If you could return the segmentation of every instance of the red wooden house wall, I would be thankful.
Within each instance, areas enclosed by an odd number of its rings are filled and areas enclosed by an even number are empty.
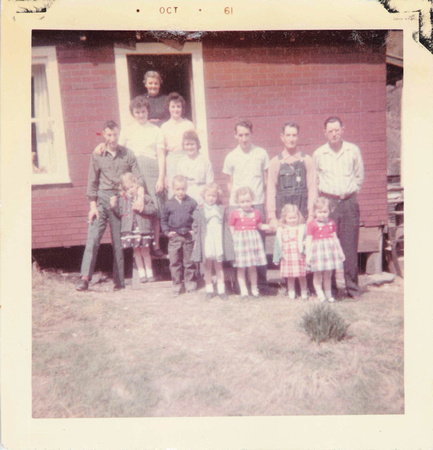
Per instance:
[[[225,156],[235,147],[233,125],[238,118],[249,118],[254,124],[254,143],[267,149],[271,157],[283,149],[279,137],[282,123],[288,119],[297,121],[301,127],[299,143],[301,149],[310,154],[324,142],[323,122],[330,115],[340,115],[346,128],[345,138],[360,146],[364,160],[366,177],[360,196],[361,220],[366,227],[379,226],[387,222],[386,185],[386,75],[384,35],[361,42],[344,38],[333,39],[333,34],[303,32],[288,38],[286,34],[272,33],[266,41],[257,42],[256,35],[246,33],[216,34],[202,39],[209,150],[217,182],[225,185],[225,179],[221,172]],[[119,119],[113,44],[86,46],[59,42],[56,47],[71,185],[32,187],[32,248],[67,247],[86,244],[88,203],[85,195],[90,152],[101,139],[97,134],[106,119]],[[109,242],[108,233],[103,241]]]

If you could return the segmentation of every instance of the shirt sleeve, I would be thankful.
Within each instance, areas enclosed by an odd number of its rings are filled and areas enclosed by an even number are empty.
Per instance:
[[[318,196],[318,189],[316,176],[316,172],[313,160],[310,156],[305,157],[306,173],[307,182],[308,198],[308,213],[309,217],[314,217],[314,204]]]
[[[263,158],[263,171],[268,170],[268,169],[270,165],[270,159],[268,153],[264,148],[263,150],[264,153]]]
[[[279,162],[278,157],[274,157],[270,162],[268,173],[267,194],[267,212],[268,220],[275,219],[276,217],[276,188],[278,181],[279,166]]]
[[[359,147],[355,146],[354,170],[354,174],[356,187],[357,188],[356,192],[359,192],[363,183],[364,177],[364,169],[363,162],[361,154]]]
[[[229,153],[225,158],[223,167],[222,172],[227,175],[232,176],[234,171],[231,154]]]
[[[98,192],[100,176],[100,170],[99,166],[97,162],[96,153],[92,152],[91,156],[88,176],[87,195],[89,201],[96,201]]]

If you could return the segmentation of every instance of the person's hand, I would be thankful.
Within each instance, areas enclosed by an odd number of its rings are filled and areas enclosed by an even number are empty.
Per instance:
[[[110,206],[111,208],[115,208],[117,205],[117,196],[113,196],[111,197],[110,198]]]
[[[164,191],[165,187],[165,182],[164,180],[159,178],[156,183],[155,188],[157,193],[162,193]]]
[[[100,217],[99,212],[96,206],[97,205],[92,205],[89,212],[88,217],[88,223],[92,225],[93,221],[95,218],[99,220]]]
[[[270,225],[269,223],[270,228],[272,231],[276,231],[278,226],[278,220],[275,218],[270,220]]]
[[[172,237],[174,237],[177,233],[174,231],[170,231],[167,235],[169,238]]]
[[[134,202],[133,206],[133,210],[141,213],[142,212],[144,211],[144,197],[143,197],[139,195],[135,201]]]
[[[106,144],[104,143],[100,143],[95,147],[94,152],[95,153],[99,155],[102,155],[106,148]]]

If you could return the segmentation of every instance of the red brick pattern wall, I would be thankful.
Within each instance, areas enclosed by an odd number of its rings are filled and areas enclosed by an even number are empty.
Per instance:
[[[233,124],[240,118],[247,118],[252,121],[254,142],[266,149],[271,158],[283,149],[279,136],[282,124],[288,120],[294,120],[301,126],[299,144],[301,149],[309,154],[325,142],[323,132],[323,122],[330,115],[339,115],[345,124],[345,139],[355,143],[361,148],[365,166],[366,177],[360,194],[361,220],[366,226],[376,226],[387,222],[386,187],[386,102],[385,95],[386,77],[385,54],[383,48],[360,48],[336,46],[306,47],[261,47],[242,49],[232,44],[231,48],[222,48],[210,43],[203,48],[207,114],[210,154],[217,180],[225,188],[226,178],[221,173],[225,157],[237,144],[234,138]]]
[[[47,186],[34,188],[32,195],[32,248],[65,247],[85,244],[87,235],[87,216],[89,209],[89,203],[86,196],[87,179],[90,155],[97,143],[101,142],[101,136],[98,136],[105,120],[112,119],[118,121],[119,119],[113,47],[76,48],[78,46],[58,46],[57,53],[68,162],[71,185],[58,187]],[[103,242],[110,242],[108,229]]]

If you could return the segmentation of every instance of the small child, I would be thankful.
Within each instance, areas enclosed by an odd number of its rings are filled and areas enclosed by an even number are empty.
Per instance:
[[[246,284],[246,271],[248,271],[251,287],[251,292],[254,297],[259,297],[259,292],[257,286],[257,274],[256,267],[266,265],[267,261],[265,252],[263,242],[258,230],[270,230],[269,225],[263,224],[261,216],[259,211],[253,207],[254,193],[250,187],[244,186],[236,190],[235,195],[235,200],[239,207],[232,212],[229,223],[233,238],[235,257],[234,267],[238,267],[238,280],[242,299],[248,297],[248,290]]]
[[[194,243],[192,233],[193,214],[197,206],[197,202],[186,194],[187,188],[187,183],[185,177],[177,175],[173,178],[172,187],[174,195],[164,206],[161,221],[162,232],[169,238],[168,248],[168,252],[170,264],[170,270],[173,283],[173,296],[178,296],[181,292],[184,283],[187,292],[192,292],[196,290],[196,284],[195,277],[196,269],[195,264],[191,259]]]
[[[223,261],[230,261],[234,260],[234,255],[232,238],[226,217],[225,209],[219,202],[222,191],[216,183],[211,183],[206,185],[202,192],[203,204],[194,212],[194,219],[193,228],[195,240],[195,244],[192,256],[192,260],[198,263],[204,262],[204,279],[206,286],[206,291],[205,298],[210,300],[214,295],[214,289],[212,281],[212,269],[215,268],[217,283],[217,290],[218,294],[221,299],[226,299],[223,266]]]
[[[142,283],[155,281],[150,254],[150,247],[154,237],[153,232],[152,219],[156,212],[155,206],[150,196],[145,193],[144,202],[144,209],[141,213],[134,209],[133,205],[137,198],[139,186],[137,178],[131,173],[127,172],[121,176],[121,191],[122,195],[119,198],[115,196],[110,198],[110,206],[121,219],[121,238],[122,248],[133,248],[135,261],[139,274]]]
[[[157,193],[164,189],[168,188],[168,198],[173,197],[172,186],[173,177],[177,174],[177,165],[181,157],[185,155],[183,148],[183,134],[186,131],[195,129],[193,123],[184,117],[186,107],[186,103],[183,97],[175,92],[171,92],[167,98],[167,105],[170,115],[170,119],[161,125],[160,132],[157,141],[157,148],[159,171],[159,177],[156,186]]]
[[[331,279],[332,271],[336,269],[342,269],[345,257],[336,233],[336,225],[329,217],[330,209],[329,204],[329,200],[323,197],[319,197],[314,204],[314,219],[309,222],[307,226],[306,259],[307,266],[313,273],[313,282],[318,298],[322,302],[327,299],[330,303],[335,301],[331,292]]]
[[[295,299],[295,279],[298,278],[301,290],[301,298],[307,301],[308,297],[307,292],[306,271],[304,250],[305,225],[303,222],[303,218],[297,206],[292,204],[286,204],[282,209],[280,223],[277,229],[274,247],[273,263],[280,263],[280,270],[281,276],[287,278],[287,291],[290,299]]]
[[[195,130],[187,130],[183,136],[183,150],[187,153],[179,161],[177,168],[177,174],[185,176],[188,186],[188,195],[195,199],[199,205],[203,202],[202,191],[204,186],[214,181],[214,176],[212,166],[208,158],[201,153],[199,151],[201,147],[200,140]]]

